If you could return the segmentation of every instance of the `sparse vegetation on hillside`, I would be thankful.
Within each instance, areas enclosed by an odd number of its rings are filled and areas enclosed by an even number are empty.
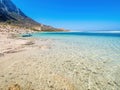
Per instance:
[[[17,27],[28,29],[35,31],[63,31],[65,30],[55,28],[50,26],[44,25],[37,22],[27,16],[18,8],[13,4],[11,0],[2,0],[0,3],[0,22],[4,23]]]

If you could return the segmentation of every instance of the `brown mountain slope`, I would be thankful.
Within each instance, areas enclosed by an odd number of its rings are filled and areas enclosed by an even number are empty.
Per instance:
[[[35,21],[29,17],[25,15],[22,11],[13,4],[11,0],[0,0],[0,22],[1,22],[13,25],[22,27],[38,31],[64,31],[62,29],[58,29],[53,27],[41,24]]]

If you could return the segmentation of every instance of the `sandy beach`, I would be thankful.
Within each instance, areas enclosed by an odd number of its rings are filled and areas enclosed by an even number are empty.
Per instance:
[[[0,90],[120,90],[120,0],[35,0],[29,0],[31,1],[23,0],[0,0]]]
[[[94,60],[92,61],[81,55],[81,53],[71,52],[72,48],[73,47],[67,46],[65,46],[65,44],[55,40],[51,39],[41,39],[29,38],[13,37],[13,35],[6,33],[2,33],[1,31],[0,36],[0,90],[119,90],[120,88],[120,78],[119,80],[120,74],[120,65],[110,65],[106,64],[110,61],[102,61],[100,60],[96,61]]]

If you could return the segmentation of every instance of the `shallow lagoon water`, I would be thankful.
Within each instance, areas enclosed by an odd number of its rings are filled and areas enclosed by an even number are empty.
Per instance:
[[[42,60],[46,60],[56,75],[62,75],[62,77],[67,78],[70,83],[74,85],[72,86],[76,89],[70,89],[70,86],[68,90],[119,90],[120,86],[120,78],[119,80],[120,74],[120,33],[110,33],[104,32],[106,33],[100,32],[101,33],[95,32],[43,32],[41,33],[36,33],[32,34],[32,37],[37,38],[39,38],[44,41],[50,41],[49,45],[51,48],[47,51],[45,51],[42,58],[46,58]],[[39,52],[43,53],[40,49]]]
[[[1,65],[3,69],[1,69],[0,74],[1,78],[0,82],[1,84],[0,89],[1,87],[3,88],[10,84],[11,82],[15,82],[22,86],[22,88],[24,88],[29,87],[29,82],[31,86],[31,89],[38,90],[119,90],[120,88],[120,38],[120,34],[118,33],[107,33],[85,32],[55,32],[47,33],[49,32],[46,32],[42,33],[33,33],[31,38],[27,38],[35,44],[24,46],[24,51],[4,56],[1,60]]]
[[[78,53],[76,54],[77,56],[80,52],[87,57],[89,59],[94,60],[92,59],[97,60],[107,60],[107,59],[113,63],[111,64],[116,64],[120,63],[120,33],[105,33],[89,32],[45,32],[41,33],[37,33],[31,35],[34,37],[39,38],[49,39],[53,39],[63,44],[63,48],[64,46],[65,45],[71,47],[72,49],[71,53],[72,52]],[[60,47],[62,48],[62,46]]]

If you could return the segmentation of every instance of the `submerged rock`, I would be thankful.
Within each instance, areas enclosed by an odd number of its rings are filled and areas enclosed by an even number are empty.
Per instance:
[[[33,35],[29,34],[24,34],[26,35],[22,35],[22,37],[31,37]]]
[[[20,85],[16,84],[12,85],[7,89],[10,90],[21,90],[21,89]]]

